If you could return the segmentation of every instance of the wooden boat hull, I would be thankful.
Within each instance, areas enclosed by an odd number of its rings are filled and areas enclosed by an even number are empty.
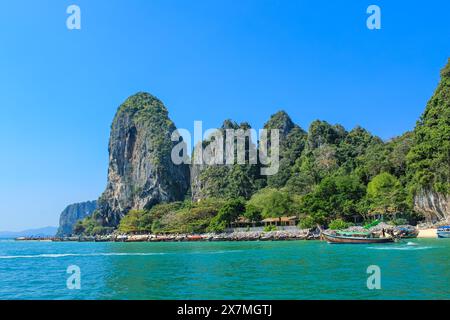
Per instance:
[[[333,244],[364,244],[381,243],[385,243],[394,242],[394,238],[374,238],[354,237],[350,237],[334,235],[328,234],[323,232],[322,235],[327,242]]]
[[[410,235],[400,236],[401,239],[410,239],[417,238],[418,234],[414,234]]]
[[[417,238],[417,237],[419,233],[418,231],[413,231],[415,232],[402,233],[396,236],[399,237],[401,239],[408,239]]]

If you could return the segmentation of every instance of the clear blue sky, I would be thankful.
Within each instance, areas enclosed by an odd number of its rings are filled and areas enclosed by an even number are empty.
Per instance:
[[[14,230],[58,224],[59,214],[67,204],[97,198],[106,186],[109,128],[117,107],[128,96],[138,91],[147,91],[162,99],[178,127],[192,129],[194,120],[202,120],[206,127],[218,127],[225,118],[250,122],[254,128],[260,128],[273,112],[285,109],[297,123],[306,129],[315,118],[342,124],[348,129],[360,125],[386,140],[413,128],[438,82],[439,72],[450,55],[449,1],[387,1],[271,0],[184,1],[162,0],[123,1],[77,0],[65,1],[9,0],[0,7],[0,230]],[[66,7],[73,3],[81,6],[82,30],[69,31],[66,27]],[[373,31],[366,29],[366,8],[371,4],[380,5],[382,12],[382,29]]]

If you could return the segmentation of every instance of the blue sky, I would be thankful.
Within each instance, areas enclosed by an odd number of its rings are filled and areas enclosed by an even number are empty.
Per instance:
[[[67,204],[97,198],[106,186],[109,128],[117,107],[130,95],[138,91],[147,91],[162,99],[178,127],[193,130],[193,120],[203,120],[204,128],[217,127],[227,118],[249,122],[258,129],[278,109],[285,109],[297,123],[306,129],[312,120],[319,119],[342,124],[348,129],[360,125],[386,140],[413,128],[439,80],[439,72],[450,55],[448,16],[450,5],[449,1],[330,1],[326,0],[304,1],[247,0],[181,1],[166,0],[118,1],[85,0],[59,1],[15,0],[2,3],[0,16],[0,230],[15,230],[58,224],[59,214]],[[81,30],[67,30],[66,25],[66,9],[72,3],[81,7]],[[381,7],[382,30],[368,30],[366,9],[372,3]]]

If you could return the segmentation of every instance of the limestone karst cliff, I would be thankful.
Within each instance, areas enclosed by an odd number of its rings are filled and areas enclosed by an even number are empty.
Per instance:
[[[448,63],[441,71],[441,78],[437,88],[428,103],[414,130],[414,139],[413,146],[408,155],[408,171],[411,188],[414,192],[414,209],[424,214],[428,220],[450,219],[450,58]]]
[[[63,210],[60,216],[59,225],[56,235],[57,237],[70,236],[73,232],[73,227],[78,221],[83,219],[89,216],[93,213],[97,206],[97,201],[86,201],[88,202],[77,203],[69,205]]]
[[[430,222],[445,221],[450,221],[450,195],[446,195],[430,190],[426,190],[422,189],[415,194],[414,199],[414,210],[421,212],[425,216],[426,220]]]
[[[186,164],[175,165],[171,159],[171,152],[174,145],[179,142],[171,142],[171,134],[176,128],[174,124],[169,118],[167,109],[159,99],[147,93],[137,93],[126,100],[119,108],[112,123],[109,144],[109,156],[108,179],[106,190],[101,196],[98,202],[98,210],[94,217],[104,226],[115,227],[123,216],[131,209],[147,209],[158,203],[183,200],[189,187],[189,168]]]
[[[233,152],[235,157],[233,164],[221,165],[204,163],[200,164],[193,163],[191,166],[191,192],[193,201],[198,201],[202,199],[213,197],[214,198],[233,198],[240,197],[249,198],[252,194],[265,185],[265,178],[261,177],[258,164],[249,164],[249,158],[250,150],[253,150],[256,159],[257,146],[253,140],[247,138],[244,148],[245,154],[245,164],[238,164],[237,159],[237,140],[234,138],[235,143]],[[246,131],[252,128],[246,122],[239,124],[231,120],[225,120],[219,130],[223,137],[223,142],[222,163],[225,164],[225,160],[227,152],[226,142],[227,138],[233,138],[227,136],[227,130],[241,130]],[[211,138],[201,142],[204,149],[203,158],[204,158],[209,146],[212,142]],[[216,151],[211,149],[214,155]]]

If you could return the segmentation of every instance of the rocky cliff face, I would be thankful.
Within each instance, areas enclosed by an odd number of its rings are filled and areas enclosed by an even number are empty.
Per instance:
[[[275,129],[279,129],[280,163],[280,167],[277,174],[270,176],[260,176],[260,164],[232,165],[191,165],[191,189],[193,202],[210,197],[222,198],[233,197],[240,197],[249,198],[253,193],[266,186],[281,188],[285,185],[290,173],[290,167],[294,164],[295,160],[301,153],[304,147],[304,142],[306,134],[302,129],[293,122],[287,113],[283,111],[279,111],[271,116],[269,120],[264,124],[264,129],[268,130]],[[225,120],[220,130],[233,129],[250,129],[250,125],[246,123],[239,124],[231,120]],[[255,145],[246,146],[247,155],[251,147],[259,152],[259,146]],[[203,146],[207,145],[209,141],[203,141]],[[224,136],[226,141],[226,132],[222,132]]]
[[[227,166],[219,165],[196,164],[193,160],[190,169],[190,175],[191,197],[194,202],[210,197],[216,197],[225,196],[225,190],[228,176],[232,166],[227,164]],[[231,120],[225,120],[221,128],[221,132],[225,135],[224,129],[238,129],[239,125],[235,122]],[[207,138],[206,140],[198,143],[195,147],[192,157],[194,160],[196,151],[200,146],[203,148],[211,142]],[[203,155],[201,159],[205,159]]]
[[[251,141],[247,141],[245,148],[245,154],[246,164],[237,164],[237,151],[236,147],[237,143],[235,139],[235,147],[234,152],[235,156],[235,160],[234,164],[221,165],[213,164],[191,164],[191,186],[192,200],[197,201],[211,197],[217,198],[236,197],[241,197],[248,198],[266,182],[259,176],[259,166],[257,165],[248,163],[250,149],[256,151],[256,145]],[[243,123],[239,124],[231,120],[225,120],[222,126],[219,130],[223,136],[223,156],[222,160],[225,164],[225,157],[226,149],[225,142],[227,138],[226,130],[229,129],[239,130],[237,129],[248,130],[252,127],[247,123]],[[205,149],[212,141],[209,139],[202,141],[202,145]],[[204,151],[203,155],[208,151]]]
[[[206,167],[205,165],[193,164],[192,164],[190,168],[190,177],[191,193],[191,197],[192,201],[196,202],[207,197],[206,191],[208,188],[202,178],[201,175],[204,171]]]
[[[285,186],[291,175],[291,169],[294,164],[296,159],[300,156],[305,146],[306,132],[292,121],[288,114],[284,111],[279,111],[272,115],[269,120],[265,123],[264,128],[268,130],[275,129],[279,129],[279,139],[280,154],[279,170],[277,174],[267,177],[267,183],[269,187],[281,188]]]
[[[427,221],[432,222],[441,221],[443,220],[450,221],[450,195],[443,195],[443,194],[428,190],[424,190],[422,189],[415,195],[414,200],[414,210],[418,211],[424,215]]]
[[[67,206],[61,214],[60,217],[59,227],[56,236],[59,237],[68,236],[72,234],[73,228],[77,221],[81,220],[92,214],[95,210],[97,206],[97,201],[86,201],[88,202],[77,203]]]
[[[171,134],[176,128],[173,122],[169,119],[167,110],[163,103],[155,97],[147,93],[139,93],[130,97],[120,106],[112,123],[109,146],[109,157],[108,180],[107,186],[98,203],[98,212],[95,217],[103,226],[116,227],[122,216],[132,209],[147,209],[160,202],[183,200],[189,186],[189,169],[187,165],[175,165],[171,159],[171,153],[173,146],[179,142],[171,142]]]
[[[408,171],[411,183],[411,189],[415,190],[414,201],[414,206],[416,210],[423,213],[429,220],[444,219],[449,218],[450,202],[450,58],[448,63],[441,71],[441,79],[436,90],[431,98],[428,102],[425,110],[418,122],[414,130],[414,143],[407,157],[408,163]]]

